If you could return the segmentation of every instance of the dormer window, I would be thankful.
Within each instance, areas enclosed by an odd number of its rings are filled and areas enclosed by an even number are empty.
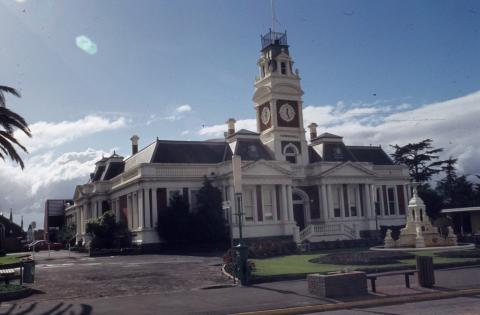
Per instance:
[[[281,73],[282,75],[286,75],[286,64],[285,62],[281,62]]]
[[[285,147],[284,153],[286,161],[291,162],[289,163],[296,164],[297,162],[298,151],[297,149],[294,145],[289,145]]]

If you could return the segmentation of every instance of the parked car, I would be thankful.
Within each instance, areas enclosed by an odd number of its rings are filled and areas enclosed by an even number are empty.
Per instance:
[[[25,250],[30,251],[34,250],[37,251],[44,250],[48,250],[49,248],[52,250],[59,250],[64,248],[62,247],[64,247],[62,243],[51,242],[44,240],[38,240],[26,245]]]

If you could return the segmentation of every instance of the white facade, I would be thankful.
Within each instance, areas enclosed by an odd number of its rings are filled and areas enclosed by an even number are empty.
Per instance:
[[[241,189],[243,196],[243,232],[245,238],[289,237],[298,242],[359,238],[362,231],[373,231],[381,226],[404,225],[407,206],[410,195],[408,169],[401,165],[394,165],[380,147],[350,147],[345,145],[341,137],[325,133],[317,137],[315,124],[310,126],[311,143],[307,143],[302,114],[302,92],[298,70],[294,71],[286,42],[286,34],[271,32],[262,37],[262,53],[258,63],[260,74],[255,81],[254,103],[257,116],[257,133],[245,130],[235,131],[235,120],[229,119],[225,140],[217,141],[194,142],[186,141],[156,141],[138,152],[138,137],[132,137],[132,156],[125,160],[117,155],[100,160],[90,182],[76,187],[73,206],[67,208],[67,221],[77,223],[77,239],[85,239],[85,224],[90,219],[100,216],[104,210],[113,210],[118,220],[125,220],[137,244],[160,243],[156,229],[159,213],[165,208],[172,193],[179,192],[194,206],[197,191],[201,187],[204,176],[211,178],[217,187],[222,190],[224,200],[229,200],[232,208],[228,216],[234,238],[238,238],[238,225],[234,200],[235,196],[232,160],[232,154],[241,157]]]

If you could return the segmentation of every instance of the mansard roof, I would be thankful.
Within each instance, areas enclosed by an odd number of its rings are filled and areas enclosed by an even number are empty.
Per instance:
[[[312,146],[309,146],[308,150],[309,156],[309,162],[312,163],[323,161],[335,161],[344,162],[348,161],[355,162],[368,162],[377,165],[392,165],[394,164],[388,155],[384,152],[382,148],[378,146],[347,146],[342,143],[324,143],[323,152],[323,158],[318,154]]]
[[[120,174],[124,171],[124,163],[122,162],[110,162],[108,165],[106,170],[103,175],[102,180],[109,180],[114,177]]]
[[[310,163],[314,163],[323,161],[322,160],[322,159],[318,153],[315,150],[312,146],[308,146],[309,162]]]
[[[206,141],[179,141],[157,140],[155,150],[149,163],[174,163],[213,164],[222,162],[227,160],[231,160],[232,153],[229,146],[226,142]]]
[[[377,146],[347,146],[347,148],[355,157],[358,161],[363,162],[369,162],[376,165],[392,165],[394,164],[390,157],[389,157],[381,147]]]
[[[335,143],[324,143],[323,146],[323,161],[339,161],[343,162],[350,161],[357,161],[356,157],[349,151],[343,142],[337,142]]]
[[[242,160],[251,161],[262,160],[260,159],[267,160],[273,160],[272,156],[263,144],[259,139],[238,139],[235,148],[235,154],[240,156]]]

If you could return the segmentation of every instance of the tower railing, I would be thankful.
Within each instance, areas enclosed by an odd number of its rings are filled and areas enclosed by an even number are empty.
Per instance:
[[[270,31],[264,35],[261,35],[262,49],[266,48],[270,45],[276,44],[283,45],[287,45],[287,35],[286,31],[282,33],[283,32],[273,32],[270,28]]]

